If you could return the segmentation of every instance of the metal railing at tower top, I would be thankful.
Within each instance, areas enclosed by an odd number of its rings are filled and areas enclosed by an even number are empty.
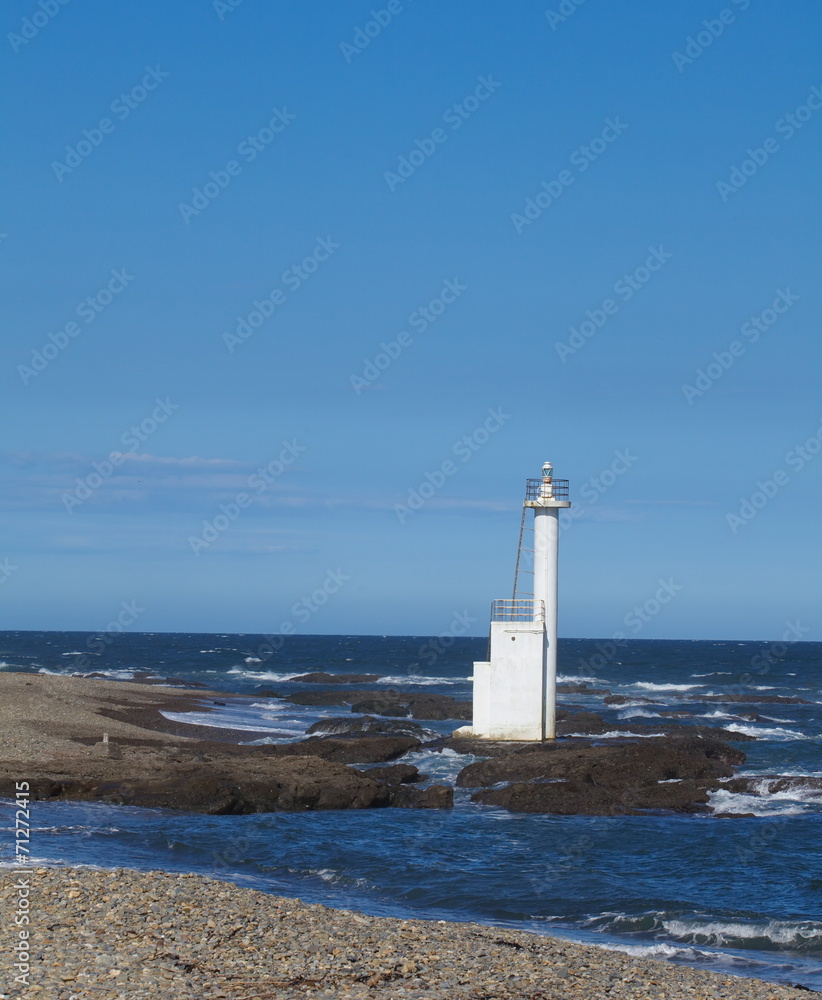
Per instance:
[[[519,598],[511,600],[503,599],[493,601],[491,609],[491,622],[530,622],[545,623],[545,609],[543,600]]]
[[[569,500],[569,480],[563,479],[527,479],[526,484],[526,501],[535,501],[543,499],[551,499],[565,501]]]

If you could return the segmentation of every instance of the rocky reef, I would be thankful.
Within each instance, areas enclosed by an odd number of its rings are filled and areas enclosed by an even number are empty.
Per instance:
[[[5,731],[0,769],[0,795],[13,797],[15,782],[28,781],[33,799],[75,799],[218,814],[334,809],[403,808],[451,808],[455,789],[446,784],[432,784],[417,768],[421,752],[472,755],[456,777],[455,786],[463,801],[519,812],[594,815],[638,814],[647,812],[710,813],[712,794],[722,789],[756,796],[795,787],[790,782],[819,780],[772,775],[754,779],[736,773],[746,756],[739,745],[754,738],[733,730],[655,719],[651,726],[628,720],[610,723],[594,712],[566,707],[558,711],[557,740],[544,743],[506,743],[439,735],[414,720],[468,720],[471,705],[445,696],[395,690],[321,689],[296,693],[287,699],[298,704],[346,706],[351,714],[322,719],[309,726],[303,738],[291,742],[245,743],[248,733],[168,721],[161,709],[197,709],[202,696],[162,687],[16,673],[0,677],[13,698],[0,705]],[[114,736],[108,743],[100,740],[104,726]],[[576,685],[568,694],[593,692]],[[605,701],[613,698],[606,690],[596,690]],[[210,691],[208,697],[233,698]]]

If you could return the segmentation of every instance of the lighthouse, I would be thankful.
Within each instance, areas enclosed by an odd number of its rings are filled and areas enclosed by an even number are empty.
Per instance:
[[[492,601],[488,659],[473,664],[473,723],[458,729],[454,735],[494,740],[539,741],[555,739],[557,636],[557,601],[559,510],[570,507],[568,481],[554,478],[551,462],[545,462],[539,479],[527,479],[512,599]],[[519,577],[530,572],[520,567],[523,552],[533,552],[533,587],[529,593],[519,590]],[[522,544],[527,532],[533,532],[533,549]],[[529,509],[533,511],[533,525],[529,529],[525,523]]]

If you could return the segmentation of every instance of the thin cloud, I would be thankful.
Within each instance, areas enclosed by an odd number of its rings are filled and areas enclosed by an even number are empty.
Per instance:
[[[264,465],[222,457],[206,458],[196,455],[179,457],[129,452],[114,464],[108,456],[92,456],[71,452],[48,453],[0,452],[0,510],[66,510],[66,498],[77,497],[86,512],[97,510],[132,512],[143,510],[191,511],[206,514],[220,503],[232,502],[238,493],[247,492],[254,507],[272,507],[299,488],[291,481],[296,467],[289,468],[279,477],[253,478]],[[68,500],[73,511],[81,508]]]
[[[704,499],[627,499],[622,502],[627,504],[648,505],[694,506],[718,506],[716,501]]]

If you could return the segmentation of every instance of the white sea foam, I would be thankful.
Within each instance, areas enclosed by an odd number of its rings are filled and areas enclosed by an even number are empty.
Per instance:
[[[128,669],[112,670],[102,670],[97,669],[85,672],[79,671],[73,671],[70,676],[77,677],[83,677],[92,672],[102,678],[117,680],[130,680],[134,678],[134,671]],[[156,677],[159,675],[149,674],[150,677]]]
[[[810,919],[797,921],[763,918],[756,920],[713,918],[707,915],[690,915],[661,911],[651,911],[637,914],[603,913],[584,922],[589,926],[594,926],[600,932],[604,931],[617,934],[630,934],[640,930],[645,934],[652,933],[656,938],[662,933],[671,938],[673,942],[650,945],[605,944],[605,948],[640,954],[635,948],[675,948],[677,955],[716,959],[721,956],[715,951],[701,951],[694,948],[731,948],[748,950],[760,942],[763,949],[771,947],[802,951],[816,951],[822,939],[822,923]]]
[[[408,675],[390,675],[380,676],[376,683],[392,685],[409,685],[416,686],[451,685],[466,682],[472,680],[471,676],[463,677],[435,677],[423,675],[410,674]]]
[[[162,715],[171,721],[188,724],[192,724],[220,728],[226,728],[252,732],[271,732],[280,728],[274,719],[271,724],[262,724],[266,721],[262,718],[256,723],[249,720],[223,717],[216,713],[204,712],[177,712],[161,711]]]
[[[118,827],[108,826],[94,826],[73,825],[69,826],[55,826],[31,827],[31,834],[51,833],[58,834],[71,834],[75,836],[90,836],[105,833],[121,833],[128,832]]]
[[[304,869],[288,868],[289,871],[300,876],[315,876],[326,882],[334,884],[339,884],[361,888],[373,888],[373,884],[368,879],[361,877],[355,877],[345,873],[326,868],[318,869]]]
[[[649,700],[645,699],[640,701],[627,701],[623,704],[617,707],[621,709],[629,709],[634,707],[645,708],[647,707]],[[660,704],[662,703],[656,702],[651,702],[654,704]],[[610,706],[604,706],[607,707],[612,707]]]
[[[297,725],[291,725],[285,724],[277,726],[277,736],[268,736],[248,741],[247,745],[252,746],[277,745],[295,742],[305,736],[304,727],[304,722],[301,722]]]
[[[413,686],[427,686],[442,685],[451,686],[461,683],[466,683],[471,680],[471,676],[450,677],[432,676],[411,674],[401,675],[381,675],[374,683],[396,686],[408,685]],[[305,672],[284,672],[251,670],[238,666],[233,666],[226,673],[236,675],[246,679],[263,680],[278,682],[287,682],[301,677]],[[245,663],[260,662],[250,658],[246,658]],[[376,672],[370,669],[369,673]]]
[[[594,676],[578,675],[567,675],[559,674],[557,677],[557,683],[561,683],[576,684],[583,683],[601,685],[607,685],[613,683]]]
[[[332,882],[340,881],[338,873],[330,869],[308,869],[307,874],[318,876],[325,881]]]
[[[738,947],[741,943],[760,940],[796,950],[807,950],[810,944],[822,943],[822,923],[811,921],[790,922],[773,919],[768,921],[751,923],[730,920],[705,922],[695,919],[663,919],[662,926],[671,936],[689,944],[719,947]]]
[[[665,736],[665,734],[660,732],[656,733],[638,733],[627,731],[610,731],[603,733],[592,734],[588,733],[573,733],[567,734],[571,737],[576,737],[594,739],[621,738],[656,738]]]
[[[689,676],[693,678],[701,678],[715,676],[732,676],[732,672],[720,671],[714,671],[707,673],[695,673]]]
[[[770,728],[751,725],[745,725],[736,723],[732,723],[723,727],[729,731],[741,733],[758,738],[766,738],[783,741],[788,740],[805,740],[810,738],[802,733],[780,727],[774,727]]]
[[[807,811],[806,807],[798,803],[788,804],[775,800],[774,796],[762,796],[746,793],[735,793],[724,789],[720,789],[709,793],[709,806],[716,813],[745,814],[752,814],[757,817],[786,816],[799,815]]]
[[[678,947],[666,944],[659,943],[651,945],[615,944],[603,944],[598,946],[604,950],[620,952],[639,958],[654,958],[671,959],[676,958],[694,960],[708,956],[695,949]]]
[[[622,709],[617,716],[621,719],[640,718],[661,718],[660,714],[643,708],[634,708],[627,706]]]
[[[251,671],[238,666],[234,666],[227,671],[228,674],[237,675],[243,678],[257,680],[264,680],[285,682],[291,680],[300,675],[293,672],[286,673],[273,671]]]
[[[688,691],[705,686],[697,684],[677,684],[667,683],[659,684],[651,682],[637,682],[628,686],[650,691],[656,691],[661,692],[668,691],[672,692],[679,691]]]
[[[795,787],[773,792],[767,791],[774,780],[763,776],[754,785],[756,794],[773,801],[788,801],[818,803],[822,802],[822,789],[810,787]],[[787,775],[781,775],[778,777],[787,777]]]
[[[65,652],[60,655],[62,656],[77,656],[84,655],[84,651],[68,651],[70,652]]]
[[[454,784],[457,775],[466,765],[485,759],[478,756],[458,753],[447,747],[440,751],[434,751],[422,750],[409,753],[403,756],[402,762],[411,764],[417,767],[419,772],[428,776],[430,781],[423,782],[422,787],[433,782],[448,782]]]
[[[784,770],[780,769],[778,777],[805,777],[822,778],[822,771],[800,770]],[[773,778],[774,774],[772,769],[765,771],[756,771],[744,769],[739,772],[739,776],[744,777],[769,777]]]
[[[250,663],[259,663],[263,661],[259,658],[251,656],[246,656],[243,662]]]

